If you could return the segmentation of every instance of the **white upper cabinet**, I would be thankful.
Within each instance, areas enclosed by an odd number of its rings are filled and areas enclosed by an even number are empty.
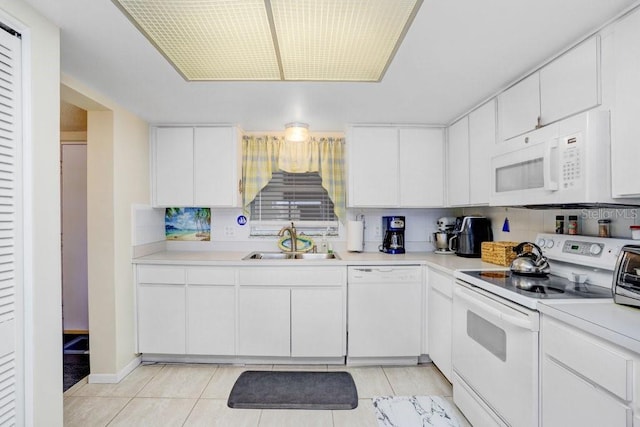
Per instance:
[[[390,127],[355,127],[350,130],[347,141],[349,185],[348,200],[350,206],[356,207],[379,206],[398,206],[398,179],[399,175],[398,148],[398,132],[396,128]]]
[[[614,28],[614,51],[615,107],[612,111],[611,169],[612,173],[612,197],[640,197],[640,169],[637,162],[640,154],[640,12],[635,12],[616,24]]]
[[[189,206],[193,205],[194,176],[193,171],[193,128],[156,128],[154,144],[152,151],[153,159],[152,168],[154,172],[154,206]]]
[[[400,160],[400,173],[399,180],[400,192],[400,206],[405,207],[419,207],[444,206],[444,161],[444,130],[439,128],[400,128],[399,133],[400,146],[399,150]]]
[[[505,91],[498,95],[500,131],[500,139],[506,140],[535,129],[539,125],[543,126],[561,119],[600,105],[599,61],[599,37],[595,36],[575,47]]]
[[[238,130],[232,127],[157,127],[153,133],[152,147],[153,199],[153,206],[201,206],[232,207],[239,206],[239,153]]]
[[[489,202],[491,179],[491,157],[494,151],[496,140],[496,103],[494,98],[492,100],[475,110],[469,114],[469,205],[475,205],[488,204]]]
[[[447,163],[448,179],[447,183],[448,191],[448,203],[453,206],[469,204],[469,180],[470,176],[469,165],[470,161],[469,144],[469,117],[467,115],[449,127],[448,138],[448,150]]]
[[[498,97],[499,113],[501,133],[501,139],[508,139],[519,135],[534,129],[538,123],[538,119],[540,115],[540,90],[539,73],[534,73],[502,93]]]
[[[540,70],[540,115],[542,124],[547,124],[561,119],[582,111],[595,107],[600,104],[599,85],[599,37],[597,36],[589,39],[572,49]]]
[[[194,202],[196,206],[221,206],[232,207],[237,206],[239,191],[238,144],[236,128],[228,127],[197,127],[194,133],[194,165],[195,177]]]
[[[443,206],[444,202],[443,188],[444,178],[443,162],[444,158],[444,136],[442,128],[379,126],[356,126],[349,129],[347,137],[349,190],[348,195],[348,206],[353,207],[430,207]]]

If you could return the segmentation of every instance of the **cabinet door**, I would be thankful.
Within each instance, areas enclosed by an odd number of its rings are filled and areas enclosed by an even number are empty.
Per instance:
[[[452,379],[452,298],[453,278],[429,269],[428,278],[428,308],[427,312],[428,318],[429,355],[433,362],[451,383]]]
[[[235,286],[200,286],[188,286],[187,291],[187,354],[235,355]]]
[[[591,384],[585,381],[547,357],[544,357],[542,365],[541,385],[542,404],[542,423],[545,427],[586,426],[632,426],[631,414],[631,409]]]
[[[350,357],[416,357],[420,355],[420,296],[421,283],[385,283],[349,284],[348,293],[348,311],[349,349],[348,353]]]
[[[536,72],[505,91],[498,96],[500,139],[505,140],[520,135],[531,130],[535,129],[540,113],[540,92],[539,73]]]
[[[640,169],[637,162],[640,157],[640,146],[638,138],[640,131],[640,91],[640,42],[640,12],[635,12],[614,25],[614,47],[615,63],[614,67],[615,85],[615,107],[612,111],[612,130],[611,153],[612,188],[613,197],[627,197],[640,195]]]
[[[389,127],[353,127],[349,133],[350,138],[347,145],[348,152],[349,190],[348,200],[351,207],[383,206],[397,207],[399,202],[398,192],[399,186],[398,129]]]
[[[599,105],[599,81],[598,58],[599,39],[597,36],[589,39],[558,58],[540,70],[540,96],[541,120],[542,124],[547,124]]]
[[[155,133],[154,150],[154,162],[153,166],[155,186],[155,206],[192,206],[194,201],[193,146],[193,129],[188,127],[178,127],[176,128],[157,128]]]
[[[344,298],[344,290],[340,288],[299,288],[291,290],[291,357],[340,357],[345,355],[346,328]]]
[[[238,180],[238,146],[235,129],[231,127],[195,127],[194,144],[195,196],[195,206],[208,206],[231,207],[237,206],[239,185]]]
[[[290,356],[290,293],[289,289],[266,287],[259,288],[247,287],[240,287],[239,291],[238,312],[238,355],[245,356]]]
[[[449,205],[467,205],[469,202],[469,124],[468,115],[449,127],[448,138],[447,174],[448,178],[447,189],[448,187],[448,199]]]
[[[469,204],[474,205],[489,203],[491,180],[491,157],[494,151],[496,143],[496,103],[494,99],[469,114]]]
[[[399,188],[400,192],[400,207],[431,207],[444,205],[444,147],[443,130],[434,128],[404,128],[399,130],[400,139],[399,146],[400,178]]]
[[[185,285],[155,284],[139,284],[137,298],[138,320],[138,352],[143,353],[166,354],[185,354]]]

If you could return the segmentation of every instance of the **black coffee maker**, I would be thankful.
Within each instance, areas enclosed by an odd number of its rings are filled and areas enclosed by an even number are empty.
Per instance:
[[[391,254],[401,254],[405,253],[404,243],[405,221],[405,216],[384,216],[382,219],[382,223],[384,234],[383,243],[379,247],[379,251]]]

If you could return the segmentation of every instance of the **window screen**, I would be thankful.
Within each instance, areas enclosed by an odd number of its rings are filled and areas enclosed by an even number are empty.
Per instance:
[[[338,221],[334,211],[334,205],[322,185],[322,180],[317,172],[305,173],[291,173],[278,171],[273,173],[272,178],[267,186],[263,188],[251,204],[252,235],[272,235],[278,232],[279,227],[269,227],[268,223],[282,225],[282,223],[293,221],[298,229],[304,229],[305,234],[318,235],[328,231],[329,235],[337,234]]]

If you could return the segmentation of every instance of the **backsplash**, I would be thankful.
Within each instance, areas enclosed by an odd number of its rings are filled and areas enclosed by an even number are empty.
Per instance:
[[[580,224],[579,235],[598,235],[598,219],[611,219],[611,237],[630,238],[629,226],[640,224],[637,209],[589,209],[567,210],[539,210],[505,207],[475,207],[458,209],[348,209],[348,218],[353,219],[362,213],[365,217],[365,252],[376,252],[382,241],[382,216],[393,215],[406,216],[405,248],[409,252],[434,251],[430,236],[436,229],[436,220],[442,216],[481,215],[489,217],[491,222],[495,241],[532,241],[539,232],[554,233],[556,215],[565,215],[565,231],[569,214],[578,216]],[[251,237],[249,224],[239,225],[237,219],[242,213],[240,209],[211,209],[211,241],[205,242],[193,241],[165,241],[167,250],[215,251],[277,250],[277,237]],[[133,206],[134,223],[134,245],[144,245],[165,240],[164,209],[152,208],[148,206]],[[346,251],[346,230],[344,225],[340,224],[339,237],[327,238],[336,252]],[[502,231],[505,218],[509,220],[509,232]]]
[[[566,210],[540,210],[505,207],[484,207],[480,208],[463,208],[463,215],[472,215],[477,214],[486,216],[491,219],[495,241],[532,241],[538,232],[555,233],[556,215],[563,215],[565,219],[565,234],[567,234],[568,216],[573,215],[578,217],[579,227],[578,234],[584,235],[598,236],[598,219],[611,219],[610,230],[611,237],[631,239],[629,226],[640,223],[637,209],[588,209]],[[505,218],[509,220],[509,232],[502,231]]]

